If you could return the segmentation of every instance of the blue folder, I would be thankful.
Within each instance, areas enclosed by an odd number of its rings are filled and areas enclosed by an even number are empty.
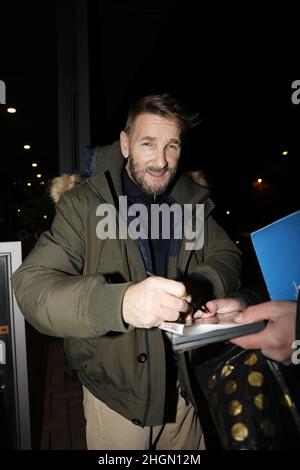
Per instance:
[[[289,300],[296,301],[300,285],[300,210],[285,217],[280,219],[269,225],[251,233],[251,238],[262,273],[271,299],[274,300]]]

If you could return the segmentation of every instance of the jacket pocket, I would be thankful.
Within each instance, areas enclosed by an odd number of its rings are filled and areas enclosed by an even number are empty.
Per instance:
[[[138,398],[146,395],[147,371],[147,366],[138,360],[143,349],[142,331],[138,332],[136,328],[127,333],[116,333],[112,332],[98,339],[94,358],[90,362],[86,371],[101,387],[106,386],[117,390],[122,393],[134,395]],[[137,346],[141,343],[141,347]]]

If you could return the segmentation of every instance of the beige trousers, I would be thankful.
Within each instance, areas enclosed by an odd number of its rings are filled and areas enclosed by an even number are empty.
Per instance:
[[[143,428],[132,423],[131,421],[109,408],[106,404],[95,397],[83,386],[83,401],[85,417],[87,422],[86,429],[87,446],[89,450],[145,450],[149,449],[151,444],[155,443],[155,448],[159,450],[197,450],[205,448],[202,431],[199,420],[191,404],[187,405],[179,393],[176,417],[176,421],[158,426],[147,426]]]

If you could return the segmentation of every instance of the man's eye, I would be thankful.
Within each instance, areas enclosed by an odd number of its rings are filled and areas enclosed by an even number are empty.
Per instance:
[[[146,142],[142,143],[142,146],[145,146],[150,147],[151,145],[151,143],[149,142]]]
[[[178,146],[174,144],[170,144],[169,147],[170,148],[173,150],[177,151],[178,150]]]

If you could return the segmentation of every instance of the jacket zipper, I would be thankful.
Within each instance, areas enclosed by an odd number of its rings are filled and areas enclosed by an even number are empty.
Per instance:
[[[96,187],[91,181],[88,177],[86,180],[86,181],[89,186],[91,189],[98,197],[103,203],[106,203],[105,199],[103,198]]]
[[[147,385],[146,404],[145,411],[142,425],[145,426],[145,425],[149,411],[151,396],[151,378],[150,380],[151,374],[150,357],[149,338],[149,334],[148,330],[145,330],[145,336],[146,352],[148,360],[147,361]],[[151,442],[150,445],[151,447]]]
[[[194,404],[194,399],[190,383],[189,375],[187,369],[187,362],[188,352],[182,352],[179,356],[178,372],[179,388],[186,391],[188,397],[192,404]],[[190,256],[188,258],[184,269],[184,273],[180,273],[179,266],[179,262],[182,257],[180,252],[179,254],[177,264],[177,279],[181,280],[180,279],[183,274],[184,279],[187,274],[188,265]],[[200,204],[206,201],[210,194],[210,191],[207,191],[203,196],[197,203]],[[195,210],[193,210],[192,218],[195,214]],[[183,244],[183,238],[182,241]]]
[[[184,241],[184,240],[182,237],[177,260],[177,279],[180,280],[186,276],[187,272],[186,272],[189,260],[192,253],[192,249],[186,263],[186,265],[183,273],[179,269],[180,263],[181,265],[180,261],[182,261],[182,256],[183,256],[182,252],[182,248]],[[200,204],[206,201],[208,198],[210,194],[210,192],[208,189],[205,194],[202,197],[197,203],[198,204]],[[195,208],[193,209],[192,218],[194,218],[195,214]]]

